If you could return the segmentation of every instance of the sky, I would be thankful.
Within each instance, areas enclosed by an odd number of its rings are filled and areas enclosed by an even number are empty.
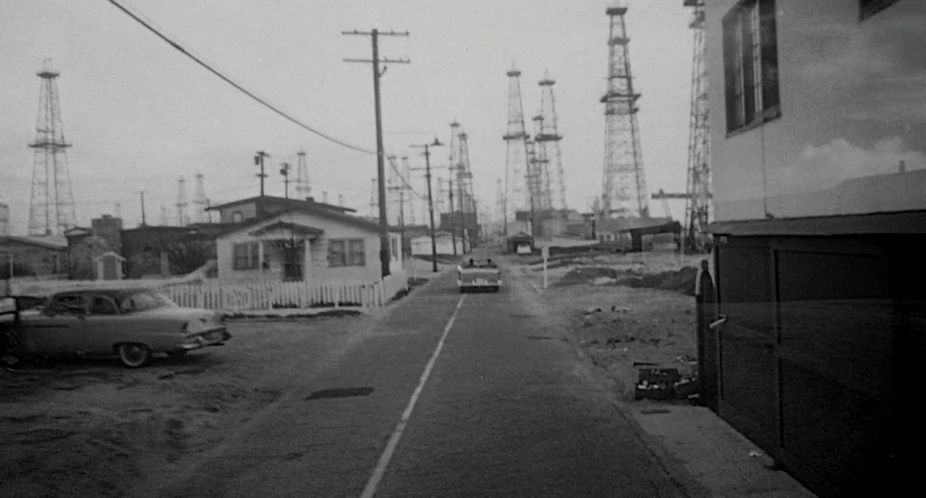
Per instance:
[[[507,72],[514,64],[522,73],[520,81],[526,124],[541,106],[539,81],[546,74],[553,78],[568,207],[584,212],[601,192],[604,146],[604,106],[599,101],[606,88],[609,1],[521,0],[312,0],[119,0],[122,4],[230,78],[315,129],[361,149],[376,150],[372,65],[343,62],[343,58],[371,58],[370,37],[342,35],[342,31],[409,31],[409,37],[380,37],[380,57],[410,59],[410,64],[388,64],[381,81],[384,146],[387,154],[408,155],[413,168],[425,166],[421,150],[410,146],[438,139],[449,144],[450,123],[456,120],[467,134],[474,190],[478,203],[494,212],[497,182],[505,171],[508,86]],[[40,83],[36,73],[49,58],[60,73],[57,82],[65,139],[74,145],[66,151],[79,226],[104,214],[121,215],[127,228],[140,224],[142,190],[148,224],[158,223],[163,205],[171,224],[175,223],[179,178],[185,177],[187,201],[194,197],[194,174],[202,173],[206,197],[212,205],[260,194],[253,157],[259,149],[268,152],[266,194],[284,196],[279,164],[296,164],[298,150],[306,151],[312,195],[355,208],[362,216],[370,213],[371,179],[376,177],[376,156],[334,144],[285,120],[199,66],[105,0],[0,0],[0,202],[10,206],[12,234],[25,234],[28,222],[35,135]],[[634,86],[641,93],[639,125],[648,190],[685,191],[693,35],[688,26],[690,13],[679,0],[625,0]],[[431,162],[435,175],[447,175],[448,147],[432,149]],[[410,180],[418,193],[425,194],[423,172],[415,170]],[[665,215],[661,201],[651,201],[652,214]],[[673,215],[681,218],[683,206],[673,203]]]

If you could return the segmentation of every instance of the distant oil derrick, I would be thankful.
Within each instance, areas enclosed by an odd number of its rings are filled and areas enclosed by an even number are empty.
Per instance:
[[[563,137],[559,131],[553,89],[555,81],[547,75],[539,83],[541,94],[540,127],[535,131],[534,142],[544,147],[544,154],[548,162],[545,170],[545,183],[550,199],[549,203],[553,209],[562,210],[567,209],[565,190],[564,171],[561,154],[560,143]]]
[[[711,198],[710,140],[709,117],[708,83],[705,57],[706,53],[705,34],[705,12],[703,0],[684,0],[684,6],[693,7],[692,20],[689,25],[694,33],[689,140],[688,155],[686,205],[687,228],[686,247],[691,251],[704,251],[709,240],[705,230],[711,218]]]
[[[637,117],[638,108],[636,104],[641,94],[634,92],[628,46],[629,42],[624,17],[627,12],[627,7],[615,6],[605,10],[610,19],[608,89],[600,101],[605,104],[606,120],[604,166],[602,189],[601,217],[606,218],[621,216],[649,217],[649,210]]]
[[[51,67],[51,59],[45,59],[43,69],[36,74],[41,78],[41,84],[35,140],[28,146],[35,149],[33,165],[28,233],[32,235],[61,235],[67,229],[76,225],[76,215],[66,151],[72,145],[65,142],[56,79],[60,73]]]
[[[297,154],[298,159],[297,164],[295,186],[295,191],[297,196],[301,201],[311,196],[312,189],[310,185],[306,158],[307,154],[304,150],[300,150]]]

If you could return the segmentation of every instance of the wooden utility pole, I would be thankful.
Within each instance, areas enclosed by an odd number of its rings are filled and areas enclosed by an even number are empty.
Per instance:
[[[417,147],[424,148],[424,152],[426,165],[426,178],[428,190],[428,200],[430,223],[430,235],[432,250],[432,268],[434,273],[438,272],[436,257],[436,245],[434,221],[433,199],[431,183],[431,170],[429,162],[429,147],[444,145],[435,137],[434,142],[420,145],[412,145],[412,147]]]
[[[452,170],[449,180],[449,186],[450,216],[450,227],[452,239],[453,251],[453,255],[457,257],[456,239],[456,220],[455,222],[456,213],[454,205],[453,185]]]
[[[260,173],[257,174],[260,180],[260,198],[257,203],[257,215],[259,216],[263,214],[264,200],[265,192],[264,185],[266,176],[264,165],[264,159],[270,155],[262,151],[258,151],[255,155],[254,159],[255,165],[260,167]]]
[[[377,168],[379,207],[380,246],[380,258],[382,269],[381,273],[384,278],[390,274],[390,250],[386,204],[386,196],[384,158],[380,95],[380,78],[383,74],[380,70],[380,63],[410,63],[407,59],[379,59],[378,40],[379,36],[408,36],[409,32],[398,32],[392,31],[382,32],[374,28],[372,31],[366,32],[355,30],[341,32],[345,35],[357,35],[370,36],[372,45],[372,59],[342,59],[346,62],[353,62],[372,63],[373,73],[377,152]]]
[[[146,224],[146,216],[144,198],[145,191],[141,190],[143,191],[138,191],[139,195],[140,195],[141,213],[141,226],[145,226]]]

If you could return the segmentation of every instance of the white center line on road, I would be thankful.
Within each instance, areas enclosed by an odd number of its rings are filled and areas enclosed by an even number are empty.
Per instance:
[[[465,293],[460,298],[454,311],[445,327],[437,345],[426,366],[417,386],[408,403],[382,454],[372,475],[361,494],[361,498],[373,498],[378,485],[382,478],[413,411],[419,396],[423,389],[440,354],[446,339],[465,298]]]

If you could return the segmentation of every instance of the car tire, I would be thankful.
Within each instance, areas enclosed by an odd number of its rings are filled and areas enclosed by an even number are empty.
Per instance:
[[[150,350],[146,345],[138,343],[122,343],[117,346],[117,352],[122,363],[129,368],[138,368],[146,364],[150,358],[151,354]]]

